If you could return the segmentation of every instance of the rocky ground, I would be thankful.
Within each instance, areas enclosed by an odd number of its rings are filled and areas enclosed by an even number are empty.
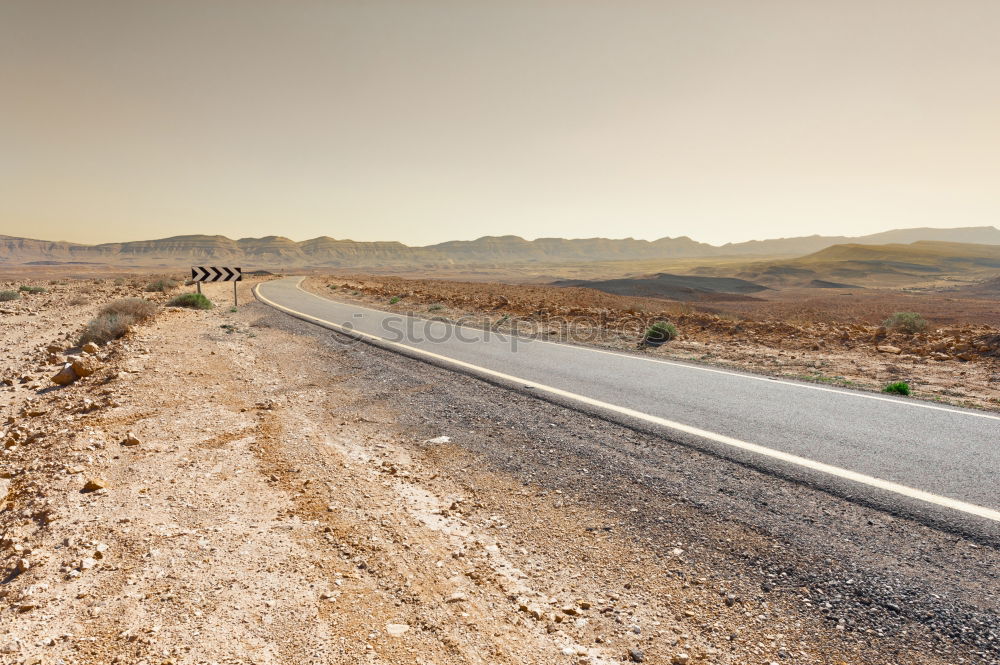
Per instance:
[[[878,297],[866,295],[866,305],[858,310],[847,307],[764,307],[764,313],[782,312],[783,319],[702,311],[685,304],[652,299],[612,295],[588,289],[355,275],[309,277],[302,286],[318,294],[427,317],[441,317],[554,340],[635,350],[643,331],[656,320],[673,322],[681,333],[674,342],[643,352],[663,357],[707,363],[772,375],[878,391],[891,382],[907,381],[917,398],[992,410],[1000,410],[1000,311],[995,302],[971,301],[968,318],[991,323],[932,324],[927,331],[911,334],[870,322],[878,308]],[[904,305],[920,310],[920,298],[886,295],[880,320]],[[933,309],[939,315],[948,298],[933,297]],[[957,310],[945,318],[962,317]],[[754,307],[740,302],[741,309]]]
[[[119,340],[86,351],[73,345],[80,328],[104,301],[132,295],[164,301],[168,294],[143,293],[143,280],[46,283],[47,292],[0,305],[0,396],[0,575],[0,662],[16,664],[375,663],[423,664],[470,663],[977,663],[996,662],[997,550],[864,509],[788,482],[767,485],[766,500],[749,487],[757,473],[731,464],[707,482],[699,469],[719,461],[610,424],[338,338],[251,302],[248,283],[241,284],[241,308],[229,309],[229,286],[205,287],[221,306],[209,312],[167,307]],[[783,503],[814,505],[805,522],[786,532],[726,505],[716,483],[756,497],[752,513],[777,516]],[[843,527],[841,542],[799,542],[824,516],[835,515]],[[900,555],[875,573],[858,563],[869,546]],[[50,378],[74,358],[93,372],[61,387]],[[641,454],[666,455],[649,468],[637,466]]]

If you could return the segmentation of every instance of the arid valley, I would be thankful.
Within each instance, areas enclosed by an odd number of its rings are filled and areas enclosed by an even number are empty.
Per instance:
[[[0,309],[2,417],[0,552],[3,568],[0,661],[30,665],[64,663],[594,663],[988,663],[998,659],[998,549],[989,531],[950,527],[847,494],[830,492],[588,413],[424,363],[294,319],[256,299],[253,287],[279,279],[279,266],[244,261],[236,308],[230,284],[203,284],[214,309],[190,309],[186,269],[48,262],[0,264]],[[419,278],[420,267],[397,266],[384,275],[349,268],[303,268],[301,288],[328,301],[531,340],[543,340],[876,395],[896,381],[911,387],[910,400],[989,413],[1000,410],[999,246],[940,247],[917,243],[905,267],[898,256],[908,245],[854,251],[892,253],[883,265],[834,247],[823,264],[815,258],[649,261],[625,271],[617,262],[591,263],[585,279],[574,262],[541,263],[531,275],[472,265]],[[660,320],[676,326],[676,337],[661,345],[643,344],[644,331]],[[109,314],[138,317],[110,332],[93,324]],[[892,325],[896,312],[920,313],[920,329]],[[831,518],[839,523],[836,541],[825,531]],[[785,276],[796,263],[814,272]],[[199,266],[202,256],[170,259]],[[854,284],[835,282],[852,269]]]

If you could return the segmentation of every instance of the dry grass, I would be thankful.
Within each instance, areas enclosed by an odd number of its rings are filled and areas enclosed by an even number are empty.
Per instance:
[[[98,316],[89,322],[77,342],[81,345],[91,342],[99,344],[103,344],[123,336],[131,327],[152,317],[159,309],[155,303],[139,298],[127,298],[107,304],[99,311]]]

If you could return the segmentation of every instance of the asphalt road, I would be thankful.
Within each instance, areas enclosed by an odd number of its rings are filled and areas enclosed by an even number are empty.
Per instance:
[[[983,412],[862,392],[783,380],[684,363],[655,360],[645,356],[521,338],[439,321],[431,321],[327,300],[297,288],[301,278],[288,278],[259,284],[257,294],[262,301],[304,319],[428,361],[666,435],[671,439],[848,497],[926,516],[931,522],[952,524],[995,535],[1000,521],[1000,486],[995,477],[1000,467],[1000,417]]]

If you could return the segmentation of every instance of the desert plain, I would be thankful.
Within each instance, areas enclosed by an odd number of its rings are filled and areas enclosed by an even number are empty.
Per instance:
[[[989,628],[995,576],[972,587],[959,569],[998,570],[996,549],[778,479],[765,489],[752,489],[754,471],[729,463],[708,486],[691,480],[718,461],[691,449],[667,449],[656,438],[332,335],[307,334],[309,326],[255,302],[252,286],[275,275],[251,277],[239,284],[240,307],[231,307],[231,285],[204,285],[216,308],[202,311],[168,304],[176,295],[193,291],[182,272],[54,265],[2,268],[0,290],[19,294],[0,306],[2,420],[0,469],[1,663],[258,663],[986,663],[998,654]],[[548,280],[432,279],[337,270],[309,270],[304,289],[346,302],[489,327],[497,331],[873,391],[892,381],[907,381],[915,398],[996,411],[1000,406],[1000,344],[995,279],[948,280],[883,290],[857,286],[771,288],[745,297],[703,294],[684,300],[620,294],[551,282],[573,277],[561,267]],[[83,349],[79,335],[107,304],[137,298],[155,303],[155,314],[114,339]],[[680,335],[662,346],[641,346],[644,328],[661,319],[675,324]],[[921,312],[928,328],[913,333],[882,325],[896,311]],[[819,528],[820,516],[836,513],[843,529],[835,543]],[[88,370],[64,386],[52,381],[62,367],[78,363]],[[792,507],[811,506],[796,526],[782,523]],[[654,455],[651,467],[628,451]]]

